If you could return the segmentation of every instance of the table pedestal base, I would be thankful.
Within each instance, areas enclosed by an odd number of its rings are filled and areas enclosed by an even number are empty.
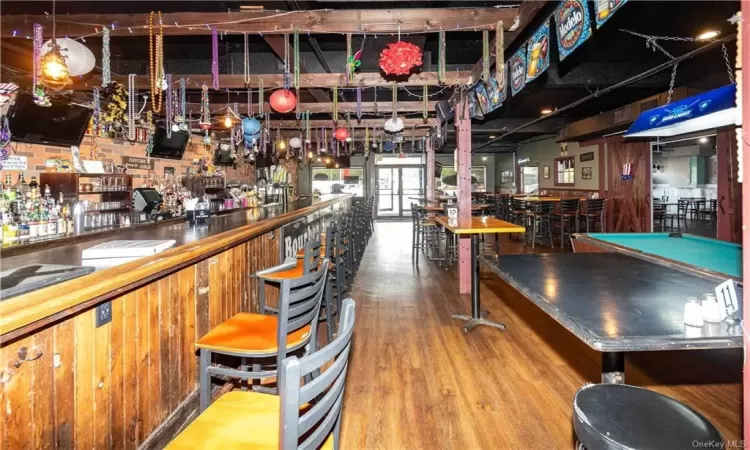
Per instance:
[[[602,375],[601,382],[604,384],[624,384],[625,380],[625,354],[621,352],[604,352],[602,355]]]
[[[507,327],[502,323],[492,321],[485,318],[487,311],[482,311],[481,317],[477,318],[471,316],[460,314],[453,314],[450,316],[454,319],[466,321],[462,329],[466,334],[473,328],[478,325],[484,325],[497,328],[504,331]]]

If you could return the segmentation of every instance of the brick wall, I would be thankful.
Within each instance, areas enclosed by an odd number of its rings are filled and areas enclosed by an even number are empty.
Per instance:
[[[154,158],[155,162],[152,175],[146,170],[128,169],[128,173],[134,176],[133,185],[139,188],[150,175],[159,178],[164,178],[164,167],[174,167],[175,175],[179,177],[186,175],[189,167],[193,172],[197,172],[198,160],[205,156],[212,158],[213,148],[206,151],[200,137],[193,137],[187,147],[181,160],[165,159]],[[122,155],[142,157],[146,156],[145,144],[139,143],[131,143],[127,141],[98,138],[95,156],[91,158],[91,138],[87,136],[80,147],[82,159],[88,160],[92,159],[111,163],[122,164]],[[45,168],[45,161],[49,159],[62,159],[71,161],[71,154],[69,148],[20,143],[14,143],[15,155],[27,157],[27,164],[28,170],[24,173],[28,182],[31,176],[37,176],[43,172],[54,172],[56,168]],[[251,184],[255,182],[255,173],[254,166],[240,162],[234,167],[221,167],[226,171],[228,180],[239,180]],[[14,183],[18,176],[18,171],[6,171],[12,176]],[[4,180],[6,170],[0,172],[0,179]]]

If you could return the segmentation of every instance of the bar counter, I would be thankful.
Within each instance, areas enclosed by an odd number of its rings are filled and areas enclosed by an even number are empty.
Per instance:
[[[175,239],[175,246],[165,251],[21,295],[0,302],[0,404],[5,406],[0,417],[0,449],[53,447],[66,448],[95,448],[124,447],[159,448],[197,406],[197,359],[192,343],[215,325],[241,311],[257,311],[257,281],[248,275],[281,262],[281,228],[302,218],[341,206],[347,209],[352,196],[347,194],[300,200],[289,205],[239,211],[210,219],[208,224],[196,227],[184,222],[124,231],[112,235],[0,259],[3,270],[34,264],[58,264],[81,265],[81,250],[114,239]],[[96,325],[106,307],[111,308],[111,321]],[[270,302],[276,301],[277,289],[268,285],[266,295]]]

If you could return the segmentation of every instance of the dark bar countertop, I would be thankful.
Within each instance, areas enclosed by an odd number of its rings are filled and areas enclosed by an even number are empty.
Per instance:
[[[4,272],[25,266],[46,264],[82,266],[82,251],[95,245],[114,240],[176,240],[175,245],[165,251],[110,267],[102,267],[93,272],[68,281],[24,293],[0,302],[0,342],[12,336],[32,330],[42,319],[58,320],[126,291],[131,290],[188,265],[222,252],[265,233],[270,232],[309,214],[352,197],[350,193],[293,201],[286,208],[280,205],[243,210],[210,218],[207,224],[195,226],[185,221],[149,227],[138,227],[96,236],[89,240],[74,239],[72,243],[7,257],[0,256],[0,267]]]
[[[184,218],[175,223],[174,219],[170,219],[170,224],[166,224],[142,228],[136,227],[120,231],[113,234],[109,233],[104,237],[85,240],[83,241],[8,257],[4,257],[0,250],[0,269],[6,270],[31,264],[83,265],[81,258],[82,251],[98,244],[115,240],[176,240],[174,248],[242,227],[280,216],[287,213],[291,213],[345,195],[327,195],[317,199],[308,198],[295,201],[287,206],[286,210],[280,205],[266,207],[247,209],[209,218],[207,225],[191,226]]]

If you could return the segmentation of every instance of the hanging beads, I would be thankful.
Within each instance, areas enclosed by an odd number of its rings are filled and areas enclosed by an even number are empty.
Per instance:
[[[110,58],[110,30],[108,27],[104,27],[102,31],[103,32],[102,41],[102,86],[104,87],[108,85],[111,81]]]
[[[212,87],[215,91],[219,89],[219,76],[218,53],[218,31],[216,27],[211,27],[212,37],[212,63],[211,67],[212,73]]]

